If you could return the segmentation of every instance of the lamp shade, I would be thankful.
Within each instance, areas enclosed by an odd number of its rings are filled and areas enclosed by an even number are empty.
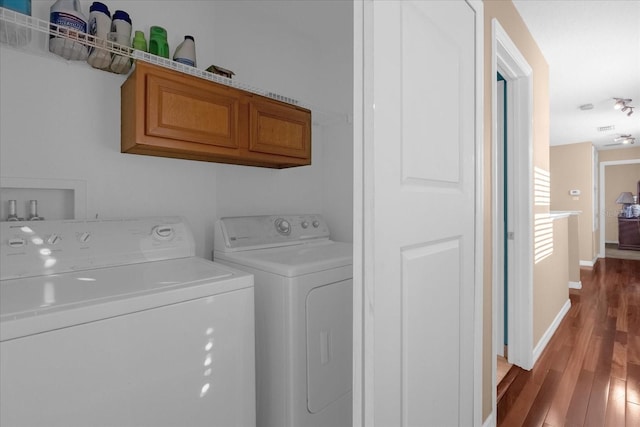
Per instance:
[[[634,202],[633,196],[631,192],[622,192],[616,200],[615,202],[618,204],[633,204]]]

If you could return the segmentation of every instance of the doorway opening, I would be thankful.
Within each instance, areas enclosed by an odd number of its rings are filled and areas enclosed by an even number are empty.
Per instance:
[[[613,209],[608,205],[607,200],[612,201],[619,194],[607,194],[607,170],[611,171],[613,167],[640,164],[640,159],[627,159],[629,160],[607,161],[599,162],[598,203],[600,216],[599,245],[598,257],[601,258],[607,257],[607,253],[613,257],[617,257],[625,259],[638,259],[638,254],[633,251],[618,251],[617,246],[617,242],[610,248],[608,247],[609,239],[607,236],[607,229],[612,226],[617,227],[617,209]],[[630,185],[625,188],[631,190],[633,195],[638,188]],[[613,224],[608,223],[613,219]]]
[[[497,379],[497,356],[504,353],[504,342],[508,342],[507,362],[530,370],[533,365],[533,168],[532,150],[533,82],[532,69],[498,21],[494,19],[492,23],[492,75],[497,76],[499,72],[504,81],[503,96],[503,122],[499,126],[498,101],[498,78],[492,79],[492,185],[493,199],[492,203],[493,315],[492,327],[494,350],[493,381]],[[496,406],[496,393],[493,397],[494,414]],[[493,389],[497,390],[497,383],[493,383]]]
[[[507,137],[508,133],[506,116],[508,108],[507,95],[507,81],[498,70],[496,77],[496,86],[497,90],[494,95],[497,103],[496,115],[497,123],[496,129],[497,135],[497,168],[501,168],[497,174],[497,188],[502,190],[502,195],[496,195],[498,207],[496,212],[500,215],[499,228],[495,231],[498,235],[497,240],[501,243],[498,249],[499,255],[498,264],[502,266],[495,273],[497,277],[497,317],[496,334],[497,374],[496,381],[498,385],[507,374],[512,365],[508,360],[508,307],[509,259],[509,227],[511,223],[508,216],[514,212],[509,203],[513,201],[513,195],[509,193],[513,187],[513,182],[511,177],[513,160],[510,156],[514,152],[508,148],[509,141]]]

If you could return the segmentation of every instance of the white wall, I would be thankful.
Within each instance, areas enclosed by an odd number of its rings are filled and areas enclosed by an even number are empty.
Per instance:
[[[209,258],[213,245],[213,225],[218,216],[286,212],[321,212],[326,216],[337,240],[351,240],[351,186],[352,162],[344,159],[352,152],[350,125],[336,126],[323,119],[321,125],[313,125],[313,166],[278,170],[124,154],[120,154],[120,86],[126,77],[92,69],[87,63],[67,62],[47,53],[36,55],[1,46],[0,51],[0,176],[12,177],[83,180],[87,187],[87,217],[114,217],[148,215],[184,215],[194,230],[197,255]],[[201,69],[214,64],[235,70],[238,80],[300,99],[312,106],[321,105],[326,117],[334,117],[333,111],[350,111],[351,81],[351,62],[325,64],[321,55],[322,43],[289,34],[283,26],[270,25],[259,16],[250,16],[251,2],[238,2],[241,8],[230,7],[231,3],[222,1],[170,1],[154,2],[138,1],[107,1],[110,10],[123,9],[131,15],[134,28],[148,32],[150,25],[161,25],[168,29],[170,47],[172,51],[187,33],[196,39],[198,65]],[[52,1],[33,1],[33,15],[46,20]],[[327,197],[327,187],[337,181],[346,184],[332,189],[333,197]],[[328,87],[338,74],[346,78],[334,86]],[[82,1],[83,11],[87,14],[90,1]],[[334,93],[342,96],[329,106]]]
[[[352,126],[347,123],[347,114],[352,112],[352,39],[351,28],[336,28],[334,17],[351,24],[352,6],[350,2],[281,2],[264,2],[242,1],[220,1],[215,4],[215,13],[211,24],[216,35],[213,40],[214,63],[235,71],[239,80],[310,104],[314,123],[313,129],[312,167],[276,171],[260,168],[239,168],[222,165],[218,170],[219,183],[217,197],[218,212],[220,216],[245,214],[300,213],[321,212],[329,223],[333,239],[352,242],[352,173],[353,167]],[[310,32],[301,27],[309,18],[313,21],[325,21],[327,32],[341,32],[345,34],[341,43],[314,40]],[[328,15],[327,4],[332,8]]]

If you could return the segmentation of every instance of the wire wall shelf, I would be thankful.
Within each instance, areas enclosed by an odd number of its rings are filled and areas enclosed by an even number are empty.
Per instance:
[[[92,48],[99,49],[128,58],[153,64],[176,71],[263,96],[293,105],[309,108],[298,100],[259,88],[162,57],[113,42],[95,37],[89,34],[72,30],[66,27],[56,25],[44,20],[16,12],[12,10],[0,7],[0,43],[18,49],[40,53],[49,51],[48,45],[50,37],[65,39],[65,47],[72,49],[77,43]],[[123,73],[129,72],[128,67]]]

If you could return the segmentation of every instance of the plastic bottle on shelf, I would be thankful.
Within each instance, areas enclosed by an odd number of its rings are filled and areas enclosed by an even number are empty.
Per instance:
[[[29,43],[31,39],[31,29],[8,22],[0,21],[0,42],[15,46],[23,46]],[[31,0],[0,0],[0,7],[12,10],[24,15],[31,15]]]
[[[81,10],[80,4],[78,0],[58,0],[50,7],[50,22],[55,25],[64,36],[50,35],[49,44],[49,51],[70,60],[86,60],[88,56],[88,47],[80,42],[72,40],[84,38],[88,28],[88,23],[87,19]],[[52,30],[56,28],[52,26]]]
[[[109,9],[105,4],[99,2],[95,2],[90,6],[89,23],[89,34],[95,37],[95,43],[99,46],[106,46],[106,42],[111,26],[111,15]],[[109,67],[111,63],[111,53],[106,50],[94,47],[89,48],[89,56],[86,61],[95,68],[104,69]]]
[[[145,32],[137,30],[135,33],[132,45],[133,48],[144,52],[147,52],[147,44],[144,33]]]
[[[192,67],[196,67],[195,43],[193,36],[186,35],[182,43],[177,47],[172,60]]]
[[[138,50],[143,52],[147,52],[147,42],[143,31],[136,30],[135,33],[132,44],[132,46],[134,50]],[[133,64],[134,60],[132,57],[130,63]]]
[[[132,29],[131,20],[127,12],[120,10],[116,10],[114,13],[111,28],[111,40],[122,46],[131,47],[131,33]],[[124,56],[115,54],[112,57],[110,68],[113,72],[121,74],[128,72],[131,66],[131,62],[128,56]]]
[[[149,53],[165,58],[169,58],[169,48],[167,40],[167,31],[163,27],[157,26],[151,26],[150,28],[149,49]]]

